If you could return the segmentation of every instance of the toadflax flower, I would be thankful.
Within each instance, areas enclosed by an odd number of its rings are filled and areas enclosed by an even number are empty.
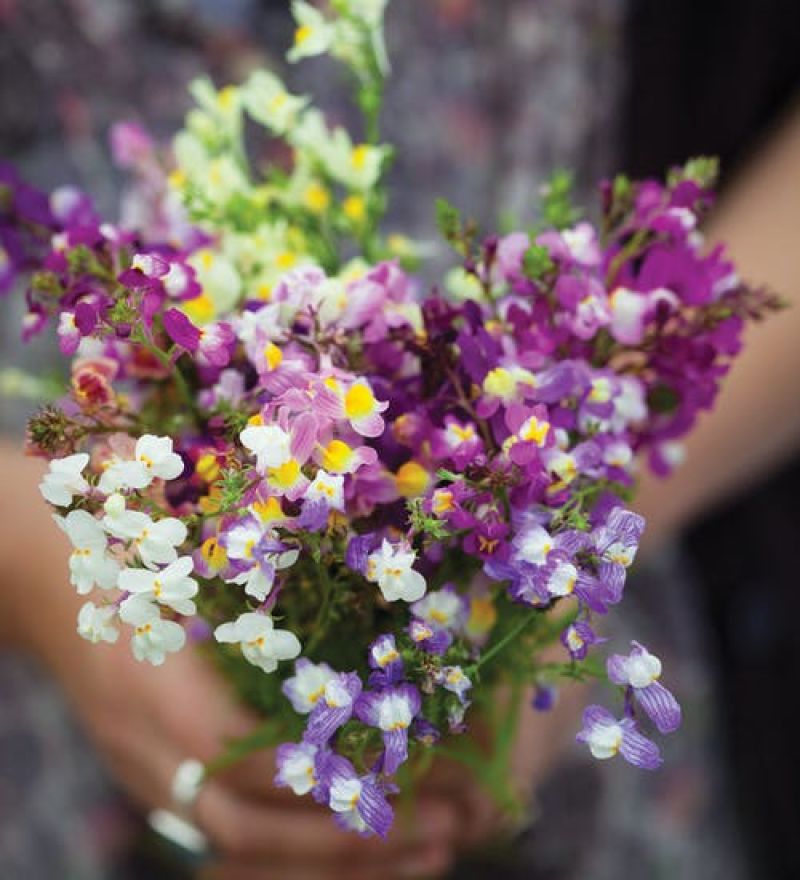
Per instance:
[[[176,548],[187,539],[187,528],[180,519],[169,517],[156,521],[143,512],[126,509],[124,499],[120,494],[116,493],[107,500],[105,506],[106,514],[102,521],[103,526],[115,538],[131,542],[131,546],[148,568],[155,568],[157,564],[166,564],[174,562],[178,556]]]
[[[357,673],[340,673],[328,682],[310,715],[304,738],[309,742],[320,744],[326,743],[340,727],[344,725],[352,716],[356,699],[362,691],[362,683]]]
[[[110,606],[96,606],[93,602],[89,601],[82,606],[78,614],[77,630],[81,637],[93,643],[106,642],[115,644],[119,635],[119,631],[114,623],[117,613],[116,607]]]
[[[408,756],[408,730],[421,707],[421,698],[418,689],[410,684],[401,684],[375,692],[364,692],[359,698],[355,707],[356,714],[364,723],[382,730],[384,747],[383,772],[390,775],[395,773],[401,764],[405,762]]]
[[[627,656],[615,654],[607,659],[607,670],[610,680],[616,684],[629,687],[639,703],[661,733],[665,734],[676,730],[681,724],[681,709],[673,694],[658,681],[662,670],[662,664],[658,657],[648,652],[646,648],[633,640],[631,653]]]
[[[91,488],[82,474],[89,462],[89,455],[85,453],[78,453],[64,458],[52,460],[49,464],[49,468],[40,485],[40,491],[45,500],[56,506],[67,506],[71,504],[74,496],[86,494]]]
[[[265,526],[253,516],[249,516],[239,522],[224,535],[224,545],[228,558],[232,564],[232,573],[225,578],[228,582],[244,584],[246,594],[263,601],[271,591],[276,571],[291,567],[298,560],[299,550],[288,546],[280,540],[277,532]]]
[[[119,617],[125,622],[133,626],[132,647],[135,658],[140,661],[147,661],[156,666],[162,665],[167,653],[177,652],[184,646],[186,638],[183,627],[176,622],[162,619],[158,607],[143,595],[133,595],[126,599],[120,607]]]
[[[326,663],[315,664],[303,657],[295,662],[295,675],[287,679],[282,686],[283,692],[287,697],[298,714],[309,714],[317,704],[324,693],[328,683],[335,678],[336,674],[330,666]]]
[[[186,556],[178,559],[159,571],[137,568],[127,568],[119,575],[119,588],[128,592],[145,596],[150,600],[169,607],[182,615],[192,615],[196,613],[196,607],[192,599],[198,592],[198,582],[188,576],[193,570],[193,562],[191,557]]]
[[[344,759],[331,764],[334,768],[329,785],[329,806],[342,826],[363,834],[375,834],[385,837],[391,827],[393,819],[393,812],[383,790],[374,775],[358,776],[351,764]]]
[[[73,510],[64,517],[54,516],[55,521],[66,534],[74,548],[69,559],[71,582],[80,594],[88,594],[95,585],[105,588],[113,588],[116,584],[120,569],[118,563],[107,556],[107,539],[100,522],[85,510]]]
[[[290,788],[294,794],[301,796],[307,794],[317,786],[316,766],[317,746],[307,742],[281,744],[276,751],[276,766],[277,770],[275,781],[276,786]]]
[[[147,434],[137,440],[133,460],[113,459],[100,478],[99,487],[100,491],[107,494],[126,489],[143,489],[149,486],[155,478],[171,480],[180,476],[184,469],[184,463],[180,456],[173,452],[173,440],[169,437],[163,437]]]
[[[412,568],[417,553],[404,544],[393,545],[385,538],[379,549],[368,556],[366,576],[370,580],[377,583],[385,599],[390,602],[401,599],[407,602],[416,602],[425,594],[426,584],[424,577]]]
[[[293,659],[298,656],[301,650],[300,642],[292,632],[275,628],[272,618],[268,615],[252,612],[246,612],[238,617],[236,621],[222,624],[215,629],[214,634],[217,641],[226,644],[240,644],[243,655],[247,661],[268,673],[273,672],[277,667],[279,661]]]
[[[656,769],[661,765],[662,761],[658,747],[639,732],[633,719],[625,718],[618,721],[603,707],[591,704],[583,713],[583,728],[576,737],[578,741],[586,743],[594,757],[604,761],[620,753],[626,761],[637,767],[650,770]]]

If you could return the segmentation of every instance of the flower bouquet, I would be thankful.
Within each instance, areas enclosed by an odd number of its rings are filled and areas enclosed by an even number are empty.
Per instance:
[[[617,755],[646,770],[658,767],[661,755],[646,727],[668,734],[680,725],[680,706],[660,680],[661,662],[639,643],[601,663],[596,619],[618,604],[645,522],[628,508],[637,466],[667,473],[680,457],[679,441],[711,404],[740,343],[742,327],[775,307],[773,297],[742,284],[720,248],[706,253],[697,223],[710,204],[714,162],[695,159],[662,182],[618,178],[601,186],[600,224],[583,221],[569,199],[569,175],[557,173],[543,192],[539,227],[499,237],[484,237],[448,203],[437,203],[438,225],[457,263],[441,284],[428,286],[414,275],[428,246],[382,231],[391,148],[380,142],[379,120],[386,67],[381,0],[332,0],[325,14],[304,1],[292,3],[298,26],[289,61],[328,52],[350,72],[365,125],[357,141],[266,70],[219,91],[205,78],[190,86],[196,103],[170,151],[160,149],[138,125],[119,125],[112,134],[113,155],[131,177],[120,225],[101,221],[87,196],[67,187],[45,197],[5,168],[0,174],[0,285],[28,272],[26,337],[54,322],[62,352],[73,359],[69,389],[30,420],[27,449],[51,461],[40,489],[73,547],[69,564],[72,585],[85,596],[77,631],[93,643],[128,638],[137,659],[158,665],[188,644],[208,654],[265,722],[251,738],[228,745],[208,773],[253,749],[277,746],[277,783],[329,806],[343,827],[385,836],[392,825],[391,795],[410,786],[437,752],[463,761],[508,806],[508,755],[522,698],[546,710],[558,681],[607,676],[622,697],[620,710],[587,707],[578,737],[601,760]],[[473,702],[488,721],[489,744],[468,731]],[[284,147],[265,167],[252,159],[265,138]]]

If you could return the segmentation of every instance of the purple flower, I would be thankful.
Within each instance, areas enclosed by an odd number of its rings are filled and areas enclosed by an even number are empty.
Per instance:
[[[395,636],[391,634],[384,634],[374,641],[370,647],[368,661],[370,666],[374,671],[370,674],[369,682],[372,687],[382,687],[395,684],[402,680],[404,672],[404,665],[396,644]]]
[[[464,672],[461,666],[454,665],[452,666],[444,666],[438,672],[435,679],[437,684],[457,696],[461,705],[465,707],[469,705],[469,701],[466,695],[472,687],[472,682]]]
[[[379,691],[362,693],[357,702],[355,710],[357,715],[364,723],[380,729],[383,733],[384,752],[383,763],[383,772],[389,775],[394,774],[398,768],[408,758],[408,730],[421,707],[421,697],[416,687],[410,684],[395,685]]]
[[[328,786],[328,801],[330,809],[336,814],[336,819],[345,829],[354,830],[363,835],[375,834],[385,838],[393,823],[393,811],[386,797],[385,789],[374,775],[370,774],[359,777],[352,765],[344,758],[333,763]]]
[[[208,324],[201,327],[195,326],[185,314],[177,309],[173,308],[166,311],[163,317],[164,327],[168,335],[178,346],[195,355],[198,364],[202,366],[225,367],[229,363],[236,341],[236,337],[232,327],[228,324],[223,322]]]
[[[289,700],[297,713],[301,714],[310,714],[323,697],[327,684],[336,678],[336,674],[327,663],[314,664],[306,658],[296,660],[295,667],[295,674],[283,683],[282,690]]]
[[[407,633],[414,644],[422,650],[435,655],[443,655],[451,645],[453,640],[452,634],[445,629],[434,626],[425,621],[418,618],[412,618],[407,628]]]
[[[634,720],[630,718],[616,719],[605,709],[598,705],[591,705],[583,711],[583,728],[576,736],[577,741],[586,743],[594,757],[601,760],[609,759],[620,753],[626,761],[637,767],[650,770],[657,769],[662,762],[658,746],[640,733]]]
[[[562,632],[560,638],[562,643],[567,649],[574,660],[581,660],[585,658],[591,645],[602,641],[596,634],[588,622],[577,620],[566,627]]]
[[[537,685],[531,704],[534,709],[541,712],[545,712],[549,711],[554,707],[556,700],[557,692],[554,687],[547,685]]]
[[[275,778],[275,784],[279,787],[288,787],[298,796],[304,795],[312,791],[317,785],[316,770],[318,747],[308,742],[302,742],[298,744],[291,743],[279,745],[276,751],[276,762],[277,772]]]
[[[634,696],[660,732],[664,734],[674,731],[681,725],[681,709],[673,694],[658,681],[662,668],[661,661],[640,644],[633,640],[631,653],[627,656],[616,654],[607,659],[607,670],[609,679],[616,684],[630,688]]]
[[[341,673],[326,683],[324,690],[309,717],[304,737],[305,741],[320,745],[328,742],[337,730],[351,719],[354,709],[354,705],[362,689],[362,682],[357,673]]]

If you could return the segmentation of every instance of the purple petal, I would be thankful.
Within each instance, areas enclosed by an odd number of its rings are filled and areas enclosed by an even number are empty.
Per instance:
[[[196,350],[199,344],[201,336],[200,331],[182,311],[173,308],[166,311],[163,316],[164,328],[170,338],[178,345],[190,351]]]
[[[386,837],[393,823],[393,810],[381,788],[373,777],[366,777],[362,780],[362,787],[361,796],[358,803],[358,813],[372,832],[382,837]]]
[[[620,723],[623,729],[623,737],[620,747],[620,751],[625,760],[634,766],[644,769],[651,770],[657,769],[663,763],[658,746],[639,732],[634,722],[630,719],[624,719]]]
[[[609,679],[615,684],[622,686],[626,686],[630,684],[629,677],[627,671],[627,664],[628,658],[622,655],[615,654],[608,657],[606,666]]]
[[[680,726],[682,718],[681,708],[673,694],[659,682],[655,682],[646,687],[634,690],[634,695],[648,716],[653,722],[661,734],[671,733]]]
[[[385,749],[383,763],[383,772],[389,775],[393,775],[402,764],[407,760],[408,754],[408,730],[405,728],[383,732],[383,741]]]

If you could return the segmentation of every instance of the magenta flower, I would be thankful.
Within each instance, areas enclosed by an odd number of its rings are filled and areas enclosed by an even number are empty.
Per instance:
[[[236,337],[232,327],[228,323],[218,322],[198,327],[180,310],[173,308],[166,311],[163,317],[165,331],[174,343],[193,355],[200,366],[210,366],[220,368],[227,366],[230,361],[236,341]]]

